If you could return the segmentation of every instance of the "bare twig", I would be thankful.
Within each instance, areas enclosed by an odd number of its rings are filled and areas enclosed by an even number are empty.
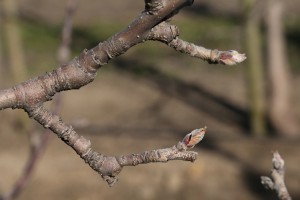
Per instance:
[[[29,157],[22,172],[22,173],[10,191],[0,199],[3,200],[9,200],[14,199],[19,196],[19,195],[28,182],[33,172],[38,160],[43,152],[44,152],[45,146],[47,145],[48,137],[50,136],[49,133],[51,131],[47,131],[47,133],[44,133],[38,140],[38,141],[31,145],[31,149]]]
[[[261,178],[261,182],[266,189],[276,190],[279,200],[290,200],[292,199],[286,187],[284,180],[285,171],[284,166],[284,161],[278,152],[279,151],[275,151],[274,153],[273,151],[273,157],[272,162],[273,166],[271,170],[271,178],[266,176],[262,176]]]
[[[179,31],[177,27],[166,22],[162,22],[161,24],[152,29],[148,36],[148,40],[153,40],[160,41],[175,49],[175,50],[180,52],[185,53],[193,57],[199,58],[208,62],[212,64],[216,64],[233,65],[243,62],[246,58],[245,54],[241,54],[234,50],[223,51],[207,49],[203,47],[195,45],[195,44],[184,41],[178,38],[179,34]]]
[[[45,127],[47,127],[55,133],[71,147],[75,150],[78,155],[93,169],[101,175],[103,179],[107,182],[109,186],[113,186],[118,179],[117,176],[121,171],[124,166],[134,166],[139,164],[143,164],[151,162],[166,162],[172,160],[194,161],[196,159],[197,153],[192,151],[186,151],[187,148],[191,148],[201,140],[205,134],[206,128],[193,131],[187,141],[185,136],[184,140],[171,148],[161,149],[149,151],[139,154],[134,154],[123,156],[108,156],[97,152],[92,149],[90,141],[81,136],[70,126],[63,123],[58,116],[53,114],[45,109],[45,108],[41,106],[27,112],[29,115]],[[198,138],[198,140],[194,140]]]
[[[24,109],[30,117],[34,119],[46,128],[51,130],[68,145],[74,149],[78,155],[105,179],[110,186],[117,180],[116,176],[121,170],[123,166],[129,165],[132,158],[132,165],[150,162],[165,162],[169,160],[178,160],[195,161],[197,152],[190,152],[176,146],[168,149],[148,151],[138,156],[123,156],[119,157],[107,156],[92,150],[90,141],[82,136],[78,135],[72,127],[67,125],[56,115],[50,112],[43,107],[44,102],[52,100],[52,97],[59,92],[74,89],[78,89],[90,83],[95,79],[98,69],[113,59],[124,53],[135,45],[150,40],[160,40],[154,37],[156,33],[168,31],[168,29],[161,28],[160,24],[176,14],[184,7],[192,4],[194,0],[146,0],[145,10],[126,28],[100,44],[89,50],[85,50],[78,56],[69,62],[46,74],[26,81],[6,90],[0,91],[0,109],[12,108]],[[193,52],[197,51],[212,54],[211,59],[206,59],[214,63],[233,64],[244,59],[241,55],[233,51],[217,53],[216,51],[206,50],[197,50],[197,48],[177,38],[178,34],[173,34],[168,40],[161,40],[177,50],[195,56]],[[141,162],[136,162],[138,157],[141,157]],[[207,57],[200,54],[198,57]],[[162,39],[165,36],[161,35]]]
[[[62,30],[61,41],[60,45],[58,49],[57,56],[58,64],[62,65],[68,61],[70,57],[71,48],[70,47],[72,40],[72,36],[73,24],[74,14],[78,5],[78,0],[69,0],[67,3],[66,7],[65,16],[64,22]]]
[[[209,63],[214,64],[235,65],[235,64],[243,62],[246,58],[245,54],[241,54],[238,52],[234,50],[222,51],[220,51],[216,49],[213,50],[204,48],[205,47],[198,46],[192,43],[187,42],[182,40],[176,37],[173,41],[168,44],[168,45],[176,50],[190,55],[191,56],[196,57],[209,62]]]

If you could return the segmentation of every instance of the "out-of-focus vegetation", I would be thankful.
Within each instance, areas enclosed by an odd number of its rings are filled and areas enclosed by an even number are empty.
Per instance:
[[[158,147],[175,144],[189,130],[204,125],[208,125],[208,134],[199,146],[199,160],[193,164],[171,163],[164,165],[140,166],[126,170],[116,188],[109,190],[99,179],[71,150],[55,137],[36,175],[21,199],[43,198],[50,199],[88,198],[93,199],[105,198],[120,199],[176,199],[274,199],[260,185],[259,176],[269,172],[270,151],[276,149],[283,153],[288,167],[287,177],[288,185],[293,192],[293,196],[299,197],[299,158],[297,154],[299,147],[299,141],[268,139],[258,140],[252,137],[244,137],[249,132],[249,110],[245,80],[246,62],[238,66],[230,67],[219,65],[210,65],[202,61],[174,51],[163,44],[150,41],[132,48],[127,52],[99,70],[98,76],[94,82],[78,91],[68,91],[64,97],[61,117],[68,122],[83,119],[83,124],[87,121],[89,126],[75,129],[91,138],[92,144],[101,152],[109,154],[120,154],[138,152]],[[239,1],[204,0],[195,2],[192,8],[186,8],[172,19],[172,23],[179,26],[181,38],[208,48],[221,50],[234,49],[245,52],[243,31],[245,20],[241,11],[237,11]],[[26,57],[26,62],[31,78],[57,68],[56,54],[61,32],[61,25],[65,1],[45,0],[21,0],[20,26]],[[95,46],[125,27],[143,9],[143,1],[131,0],[132,4],[125,1],[112,1],[104,0],[100,2],[85,0],[79,7],[76,16],[72,47],[72,58],[84,50]],[[18,111],[4,110],[0,118],[7,123],[1,123],[2,130],[0,167],[4,177],[0,182],[7,190],[13,182],[13,177],[20,172],[27,146],[20,137],[25,137],[14,129],[14,119]],[[288,56],[294,79],[299,79],[300,65],[300,16],[288,14],[285,21]],[[266,62],[266,27],[261,26],[264,62]],[[300,113],[299,101],[293,100],[297,103],[295,108],[299,119]],[[2,46],[3,61],[7,50]],[[295,91],[295,98],[300,97],[300,92]],[[5,71],[9,65],[5,62]],[[228,4],[234,5],[232,9]]]
[[[60,27],[54,27],[48,26],[42,23],[34,22],[23,19],[20,28],[22,29],[24,46],[25,51],[27,60],[27,66],[30,73],[33,74],[42,73],[49,70],[53,69],[56,64],[56,57],[55,57],[59,41]]]
[[[299,18],[289,21],[286,22],[286,34],[288,50],[288,55],[290,59],[291,68],[298,73],[300,72],[300,61],[299,57],[300,53],[300,15]]]
[[[175,16],[172,22],[180,27],[180,37],[186,40],[205,47],[213,49],[216,48],[221,50],[234,49],[244,52],[246,51],[244,30],[246,21],[244,13],[236,11],[224,13],[209,7],[196,2],[193,7],[184,9],[180,14]],[[182,76],[181,72],[174,69],[185,67],[192,68],[201,66],[203,69],[216,71],[220,70],[224,73],[233,73],[238,72],[249,73],[244,69],[247,67],[246,62],[229,70],[224,70],[223,66],[210,65],[205,62],[194,59],[176,52],[162,44],[155,42],[148,42],[139,45],[129,50],[126,54],[121,57],[121,62],[117,60],[113,60],[109,65],[111,67],[105,66],[105,70],[110,70],[121,69],[124,64],[122,58],[129,60],[134,66],[127,70],[128,73],[133,73],[137,76],[141,75],[146,76],[154,69],[163,70],[166,75],[176,75]],[[22,10],[20,20],[26,54],[28,70],[33,75],[38,75],[51,70],[57,67],[55,58],[61,29],[60,23],[54,21],[55,16],[37,18],[35,14],[28,14]],[[111,12],[108,16],[94,20],[87,20],[85,24],[81,19],[86,16],[79,16],[73,32],[72,53],[72,58],[84,50],[95,46],[100,42],[126,27],[132,18],[128,18],[128,10],[123,10],[127,15],[127,19],[120,17],[121,21],[109,20],[111,16],[118,18],[118,13]],[[300,53],[300,44],[298,34],[300,31],[300,17],[287,15],[285,22],[285,30],[288,52],[288,56],[291,67],[295,74],[299,73],[300,67],[300,63],[298,56]],[[267,69],[266,34],[266,26],[261,22],[262,43],[263,49],[262,53],[264,69]],[[148,68],[142,65],[149,65],[152,69]],[[79,8],[78,16],[81,13]],[[83,15],[88,15],[88,12]]]
[[[174,19],[172,22],[180,27],[180,37],[198,44],[211,48],[228,49],[238,47],[243,52],[243,48],[241,43],[242,37],[242,21],[231,18],[222,18],[196,15],[192,15]],[[20,23],[23,35],[24,44],[30,73],[40,73],[51,70],[55,67],[55,56],[60,34],[60,26],[49,24],[36,20],[22,18]],[[99,23],[82,26],[75,26],[73,37],[72,49],[74,56],[81,52],[84,48],[90,48],[109,37],[124,27],[124,23],[108,22],[110,21],[103,22],[99,21]],[[292,22],[287,21],[286,26],[286,33],[288,52],[292,69],[297,73],[300,69],[300,62],[299,58],[300,52],[300,17]],[[150,57],[160,59],[170,53],[170,49],[159,48],[159,44],[152,44],[140,45],[135,49],[129,50],[136,53],[130,55],[135,57],[137,53],[140,58]]]

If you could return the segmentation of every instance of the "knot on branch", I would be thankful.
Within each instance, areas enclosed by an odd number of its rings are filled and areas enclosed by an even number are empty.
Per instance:
[[[219,61],[218,57],[219,59],[219,51],[216,49],[212,50],[211,49],[210,56],[208,59],[207,57],[208,63],[213,64],[218,64],[219,63],[218,59]]]
[[[85,74],[88,76],[91,81],[94,80],[95,77],[97,73],[97,69],[99,65],[102,65],[107,64],[101,62],[95,53],[93,49],[90,50],[84,49],[84,51],[78,56],[74,58],[72,65],[73,65],[78,68]]]
[[[100,167],[99,168],[99,173],[100,173],[102,178],[107,182],[110,187],[114,185],[118,180],[117,175],[121,172],[122,168],[122,167],[118,162],[116,158],[117,157],[107,156],[106,156],[102,162]]]
[[[166,44],[170,43],[173,40],[177,37],[179,36],[179,30],[177,26],[164,22],[163,22],[151,29],[151,30],[146,37],[147,40],[151,40],[160,41]]]
[[[84,159],[85,162],[89,164],[90,167],[100,174],[103,179],[107,182],[110,187],[114,185],[117,181],[118,180],[117,175],[121,172],[122,168],[116,157],[103,155],[91,149],[85,154],[80,156]]]

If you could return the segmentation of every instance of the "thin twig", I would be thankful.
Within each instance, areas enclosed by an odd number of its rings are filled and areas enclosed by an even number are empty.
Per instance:
[[[65,14],[64,24],[63,25],[61,38],[61,42],[58,50],[57,55],[58,64],[62,65],[68,61],[70,57],[71,48],[70,47],[72,40],[73,23],[74,15],[78,5],[78,0],[69,0],[67,3]]]
[[[60,117],[45,109],[43,103],[47,101],[51,101],[53,96],[58,93],[67,90],[78,89],[94,81],[98,69],[113,59],[123,54],[134,46],[150,39],[148,34],[160,24],[176,14],[184,7],[192,4],[194,0],[146,0],[145,10],[140,13],[133,22],[129,24],[126,28],[89,50],[85,50],[78,56],[69,62],[48,73],[26,81],[6,90],[0,90],[0,109],[12,108],[24,109],[28,114],[32,118],[46,128],[51,130],[68,145],[73,148],[78,155],[97,172],[111,185],[116,181],[117,175],[122,169],[125,157],[123,156],[118,161],[118,157],[104,155],[93,150],[90,141],[77,133],[72,127],[64,123]],[[168,148],[168,151],[162,150],[148,151],[142,156],[142,160],[159,162],[159,160],[152,160],[152,158],[157,159],[163,156],[168,159],[163,159],[162,162],[175,159],[180,160],[192,161],[196,159],[196,152],[185,151],[184,149],[178,149],[178,145],[174,148]],[[232,51],[218,54],[213,62],[228,64],[237,60],[241,59],[239,54],[235,57],[235,52]],[[189,51],[190,45],[186,45],[185,41],[179,42],[177,46],[175,41],[181,41],[176,37],[169,40],[170,46],[179,51],[191,54],[194,50]],[[127,156],[126,163],[130,162],[131,156]],[[135,156],[132,164],[135,164]],[[215,52],[212,51],[213,58]],[[157,157],[153,156],[157,154]]]
[[[244,61],[246,58],[245,54],[242,54],[234,50],[220,51],[216,49],[212,50],[183,40],[179,38],[179,28],[166,22],[162,22],[150,31],[147,36],[147,40],[153,40],[163,42],[177,51],[190,55],[190,56],[198,58],[208,62],[208,63],[213,64],[235,65]]]
[[[271,178],[266,176],[262,176],[261,178],[261,182],[266,189],[276,190],[279,200],[290,200],[292,199],[286,187],[284,179],[285,171],[284,165],[284,161],[278,152],[279,151],[275,151],[274,153],[273,151],[273,157],[272,162],[273,166],[271,170]]]

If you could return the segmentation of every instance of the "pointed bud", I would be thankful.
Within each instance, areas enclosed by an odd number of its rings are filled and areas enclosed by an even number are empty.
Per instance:
[[[219,63],[221,63],[225,65],[235,65],[235,64],[243,62],[246,58],[245,54],[241,54],[238,52],[234,50],[231,50],[227,51],[222,51],[219,55]]]
[[[182,142],[186,145],[187,148],[192,148],[203,139],[204,136],[207,129],[206,125],[204,128],[198,129],[193,130],[192,132],[188,134],[184,137]]]

